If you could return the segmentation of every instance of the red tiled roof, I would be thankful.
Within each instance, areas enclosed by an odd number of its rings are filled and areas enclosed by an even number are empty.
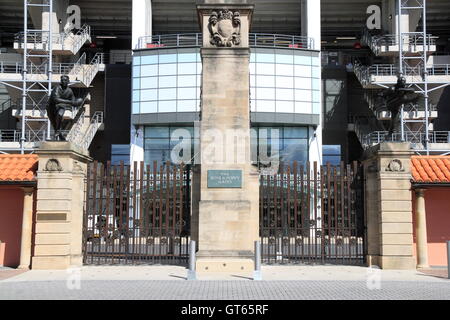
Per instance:
[[[413,179],[414,183],[450,183],[450,156],[413,156],[411,159],[411,167]]]
[[[35,173],[37,169],[38,157],[37,155],[31,154],[22,155],[16,154],[9,155],[0,155],[0,182],[24,182],[35,181]]]

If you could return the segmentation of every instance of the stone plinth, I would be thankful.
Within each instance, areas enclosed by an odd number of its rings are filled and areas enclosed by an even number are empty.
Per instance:
[[[409,143],[383,143],[369,150],[364,161],[364,167],[366,176],[365,187],[367,235],[368,251],[367,261],[370,266],[378,266],[384,269],[415,269],[416,265],[413,255],[413,240],[411,178],[410,158],[412,154]]]
[[[69,142],[42,142],[37,152],[39,159],[39,165],[37,175],[38,181],[34,253],[32,259],[32,269],[65,269],[71,267],[80,267],[82,263],[82,241],[83,227],[84,185],[87,169],[87,164],[90,160],[87,154],[78,149]]]
[[[237,272],[249,274],[253,271],[254,242],[259,238],[259,183],[257,170],[251,166],[250,143],[249,67],[248,33],[253,7],[242,2],[226,1],[202,5],[198,6],[199,19],[203,32],[203,47],[201,51],[203,68],[202,85],[202,102],[200,140],[201,147],[200,200],[198,208],[198,228],[198,239],[199,251],[197,255],[197,272]],[[216,25],[213,21],[214,17],[218,17]],[[213,34],[219,34],[215,40]]]

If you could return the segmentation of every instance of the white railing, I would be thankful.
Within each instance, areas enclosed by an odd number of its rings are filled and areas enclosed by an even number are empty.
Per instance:
[[[315,49],[314,40],[308,37],[288,35],[276,34],[250,33],[249,36],[249,46],[254,47],[289,48],[296,49]],[[179,47],[198,47],[202,46],[203,38],[202,33],[191,33],[187,34],[179,34],[161,35],[140,37],[138,43],[138,49],[172,48]]]
[[[90,64],[86,65],[83,66],[83,72],[82,77],[83,81],[82,82],[87,86],[89,86],[100,69],[100,65],[104,64],[103,53],[96,53],[94,57],[91,61]]]
[[[95,112],[91,119],[91,121],[83,138],[81,143],[81,147],[85,150],[89,150],[88,149],[98,130],[102,124],[103,122],[103,112]]]
[[[86,42],[91,39],[91,30],[89,25],[83,25],[80,30],[75,33],[70,32],[64,33],[52,33],[52,45],[61,45],[62,50],[65,50],[66,45],[66,41],[70,39],[68,42],[70,46],[70,50],[75,54],[77,53]],[[32,46],[33,49],[38,50],[47,50],[49,42],[49,31],[27,31],[27,44]],[[23,49],[24,41],[24,32],[19,32],[15,37],[15,42],[17,45],[16,47]],[[54,48],[55,51],[58,48]]]
[[[362,38],[362,42],[370,47],[373,52],[378,56],[381,52],[381,47],[399,46],[399,40],[397,35],[390,34],[386,35],[372,35],[366,30],[364,30]],[[419,49],[423,50],[424,45],[429,48],[436,45],[436,39],[439,37],[435,37],[430,34],[428,34],[425,41],[424,40],[423,33],[411,33],[402,35],[403,43],[403,51],[408,52],[418,51]]]
[[[383,142],[402,142],[402,133],[393,133],[390,137],[387,131],[376,131],[364,136],[362,141],[364,146],[368,147],[379,144]],[[429,143],[450,143],[450,131],[429,131]],[[414,143],[420,143],[425,144],[426,140],[426,136],[425,132],[404,132],[404,141]]]
[[[72,70],[69,73],[69,75],[74,75],[79,73],[82,68],[83,67],[81,66],[86,64],[86,53],[83,53],[75,63],[73,66]]]

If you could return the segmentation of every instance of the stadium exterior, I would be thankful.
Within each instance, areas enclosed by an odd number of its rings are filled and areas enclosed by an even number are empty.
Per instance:
[[[442,254],[448,233],[438,226],[449,221],[443,213],[448,198],[450,138],[450,43],[449,24],[450,6],[444,0],[352,0],[220,1],[166,0],[96,1],[6,0],[0,6],[1,53],[0,58],[0,152],[19,164],[14,155],[36,153],[38,165],[29,181],[0,181],[0,192],[24,193],[23,219],[21,246],[16,265],[38,269],[65,268],[69,265],[92,264],[187,262],[190,241],[195,240],[199,249],[196,269],[232,272],[252,268],[253,240],[260,240],[264,263],[330,263],[376,265],[390,269],[408,269],[442,265]],[[212,127],[234,129],[250,141],[251,158],[243,163],[226,162],[216,166],[196,160],[199,153],[206,153],[205,132]],[[66,133],[67,142],[48,141],[53,133],[46,112],[47,99],[63,74],[68,76],[74,93],[87,101],[82,110],[67,110],[63,118],[72,125]],[[399,113],[397,132],[387,134],[392,115],[380,93],[395,86],[400,75],[420,97],[417,102],[403,105]],[[233,29],[233,38],[222,48],[214,38],[215,24],[223,21],[220,37]]]

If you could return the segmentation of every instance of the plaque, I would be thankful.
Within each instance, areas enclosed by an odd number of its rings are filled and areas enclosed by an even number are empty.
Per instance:
[[[242,170],[208,170],[208,188],[242,188]]]

